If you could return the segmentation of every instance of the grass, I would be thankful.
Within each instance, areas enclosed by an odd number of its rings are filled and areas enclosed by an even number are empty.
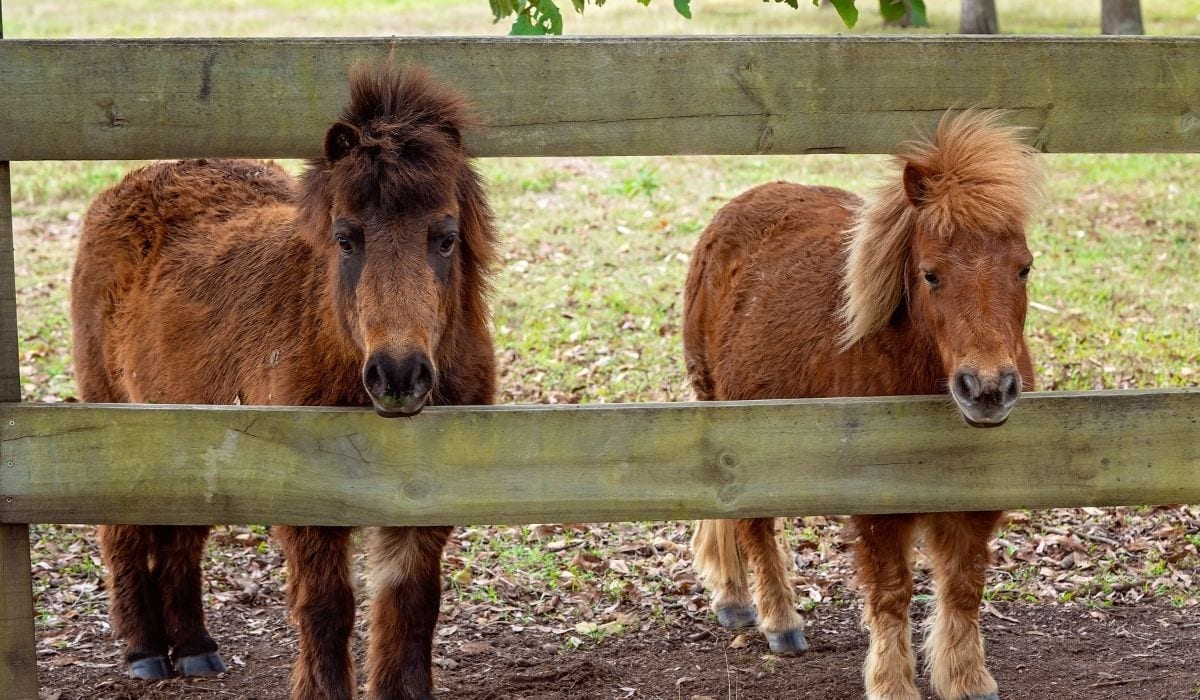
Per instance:
[[[490,159],[481,163],[504,240],[503,265],[495,282],[495,342],[500,356],[500,402],[675,401],[689,398],[679,337],[680,289],[697,235],[717,209],[740,191],[775,178],[865,191],[886,174],[886,159],[866,156]],[[1200,380],[1200,155],[1046,156],[1047,204],[1028,234],[1036,258],[1028,332],[1042,389],[1097,389],[1197,385]],[[544,539],[527,528],[489,528],[461,532],[448,557],[448,571],[459,599],[501,607],[517,601],[533,610],[557,597],[597,590],[582,606],[606,606],[646,593],[646,616],[666,615],[655,599],[663,592],[691,599],[698,595],[695,582],[686,579],[686,527],[614,524],[584,532],[558,531]],[[116,3],[8,1],[3,5],[6,37],[282,36],[282,35],[502,34],[482,1],[131,0]],[[23,394],[26,400],[62,400],[74,396],[67,311],[69,272],[81,218],[91,198],[136,165],[128,162],[13,163]],[[832,12],[749,0],[715,0],[694,5],[690,23],[676,15],[669,2],[656,0],[649,9],[627,0],[567,17],[567,32],[580,33],[827,33],[845,31]],[[805,608],[819,604],[805,590],[824,591],[823,603],[843,606],[853,599],[843,583],[846,559],[837,521],[812,519],[784,531],[799,564],[797,584]],[[1123,574],[1101,570],[1087,586],[1068,582],[1066,591],[1040,586],[1039,566],[1015,565],[995,573],[988,589],[988,600],[1079,600],[1135,581],[1155,591],[1162,561],[1149,559]],[[1001,28],[1022,33],[1096,34],[1099,13],[1095,0],[1050,3],[1023,0],[1001,6]],[[43,586],[67,586],[71,577],[96,578],[97,564],[74,529],[38,526],[35,559],[52,568],[39,574]],[[1149,33],[1200,34],[1200,2],[1143,2]],[[940,2],[931,15],[931,33],[956,27],[958,3]],[[628,555],[621,545],[656,528],[663,545]],[[858,34],[882,29],[866,1]],[[628,561],[629,575],[600,564],[613,557]],[[573,546],[552,552],[549,545],[563,532]],[[1163,589],[1162,594],[1186,602],[1187,590]],[[1200,534],[1188,534],[1193,550],[1200,547]]]

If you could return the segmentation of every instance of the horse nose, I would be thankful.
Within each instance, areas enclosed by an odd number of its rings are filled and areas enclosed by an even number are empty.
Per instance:
[[[951,380],[951,393],[967,421],[975,426],[991,426],[1003,424],[1020,394],[1020,377],[1014,368],[1003,367],[995,375],[982,375],[974,368],[960,368]]]
[[[401,416],[414,415],[422,409],[434,386],[435,372],[431,361],[423,351],[411,352],[398,360],[390,352],[378,351],[370,356],[363,369],[363,383],[379,414],[386,416]]]

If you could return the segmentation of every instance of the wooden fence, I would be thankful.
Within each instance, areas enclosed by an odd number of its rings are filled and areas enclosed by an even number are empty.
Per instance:
[[[1028,395],[1003,430],[965,428],[942,397],[655,405],[430,409],[415,421],[379,421],[370,411],[241,407],[51,406],[20,404],[8,165],[11,160],[242,156],[311,157],[346,96],[345,68],[356,58],[381,57],[424,63],[475,98],[489,128],[469,135],[469,146],[482,156],[816,153],[880,153],[933,126],[943,110],[968,105],[1009,108],[1047,152],[1200,152],[1200,40],[1129,38],[813,38],[705,38],[2,41],[0,47],[0,402],[0,477],[0,698],[37,697],[27,522],[406,524],[615,520],[1200,502],[1200,389]]]

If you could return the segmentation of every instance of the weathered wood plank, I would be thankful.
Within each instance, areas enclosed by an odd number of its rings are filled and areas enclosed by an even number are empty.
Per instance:
[[[35,635],[34,634],[30,550],[28,527],[24,525],[0,524],[0,698],[38,698]]]
[[[1029,395],[1004,428],[969,429],[942,397],[568,407],[504,407],[428,410],[415,420],[385,420],[367,411],[340,409],[109,407],[10,405],[0,408],[3,469],[0,489],[5,519],[26,522],[405,524],[594,521],[801,514],[886,512],[1200,502],[1200,389]]]
[[[37,698],[36,648],[33,621],[32,584],[28,526],[24,524],[0,524],[0,698]],[[0,160],[0,402],[20,401],[19,350],[16,317],[15,272],[9,163]],[[3,45],[3,12],[0,4],[0,45]],[[8,505],[0,498],[0,514]],[[0,471],[6,468],[4,462],[0,462]]]
[[[8,162],[0,161],[0,402],[20,401],[19,353],[16,308],[14,248],[11,205],[10,170]]]
[[[844,152],[883,153],[931,126],[944,109],[972,105],[1013,109],[1015,121],[1035,127],[1038,144],[1052,152],[1200,152],[1200,38],[1092,37],[723,37],[263,39],[9,41],[0,46],[0,160],[232,156],[305,157],[317,155],[322,132],[336,115],[346,95],[345,67],[355,59],[386,56],[429,64],[439,75],[473,95],[489,128],[469,138],[478,155],[551,156]]]

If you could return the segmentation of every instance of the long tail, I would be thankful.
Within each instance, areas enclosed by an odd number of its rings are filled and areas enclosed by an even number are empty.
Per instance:
[[[737,545],[736,536],[736,520],[697,520],[695,524],[694,534],[692,539],[693,565],[700,577],[705,588],[711,591],[726,591],[734,577],[745,570],[745,565]]]

